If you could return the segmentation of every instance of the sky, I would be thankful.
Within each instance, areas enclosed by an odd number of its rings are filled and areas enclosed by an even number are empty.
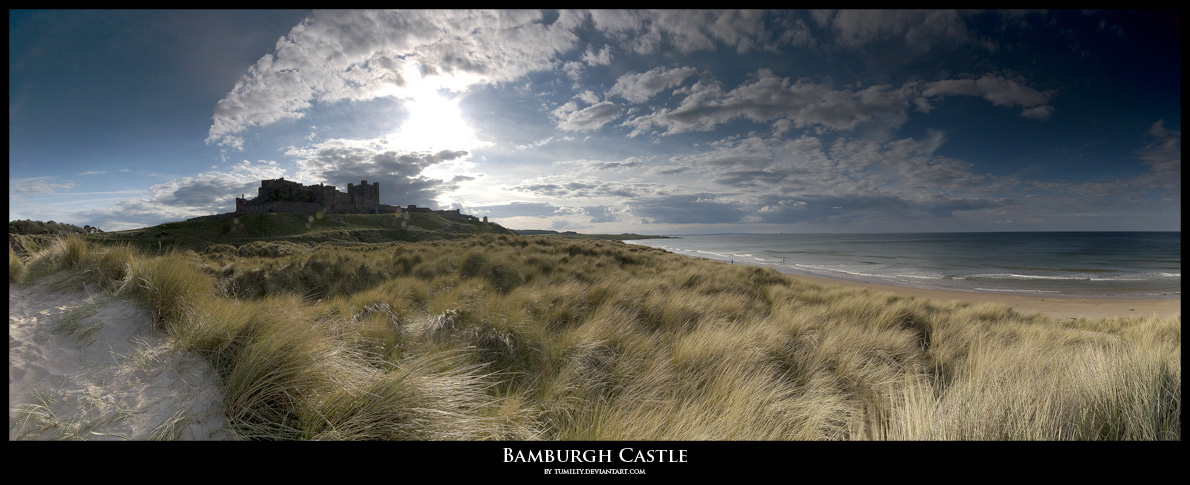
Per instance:
[[[234,210],[236,196],[255,197],[261,180],[282,178],[308,184],[380,183],[381,204],[456,209],[516,229],[638,234],[1046,231],[1180,231],[1181,173],[1181,13],[1177,11],[840,10],[725,11],[720,10],[568,11],[9,10],[9,219],[52,220],[119,231]]]

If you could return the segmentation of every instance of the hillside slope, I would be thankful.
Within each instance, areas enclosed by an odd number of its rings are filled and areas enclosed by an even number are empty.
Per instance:
[[[276,213],[266,213],[230,217],[188,220],[138,229],[91,234],[86,238],[104,244],[128,244],[139,249],[154,250],[173,248],[201,250],[215,244],[241,245],[253,242],[331,243],[336,244],[369,243],[397,241],[415,241],[464,237],[477,234],[515,234],[498,224],[466,219],[448,219],[433,213],[391,214],[321,214],[315,215]]]

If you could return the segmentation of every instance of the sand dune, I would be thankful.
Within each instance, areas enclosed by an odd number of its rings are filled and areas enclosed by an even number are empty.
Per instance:
[[[218,381],[209,364],[199,356],[171,348],[165,336],[151,325],[149,313],[130,302],[97,292],[53,290],[45,285],[10,285],[10,440],[230,440],[235,435],[226,429]],[[878,285],[796,275],[790,277],[929,299],[999,302],[1025,313],[1039,312],[1053,319],[1180,315],[1180,299],[1047,298],[967,292],[941,291]]]
[[[129,302],[98,293],[52,291],[43,285],[27,286],[10,284],[10,375],[9,380],[10,440],[148,440],[155,439],[210,440],[229,439],[232,435],[226,430],[216,376],[208,363],[197,355],[172,349],[163,334],[151,326],[148,313]]]

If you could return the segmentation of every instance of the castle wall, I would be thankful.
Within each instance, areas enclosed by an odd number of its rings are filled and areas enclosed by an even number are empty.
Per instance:
[[[282,179],[262,180],[256,199],[250,200],[237,198],[235,213],[295,212],[304,213],[320,212],[341,213],[378,213],[380,209],[379,198],[379,184],[362,181],[360,185],[349,184],[347,193],[339,192],[335,187],[321,184],[314,186],[306,186],[299,183]]]
[[[237,214],[249,214],[275,212],[280,213],[297,213],[302,214],[309,213],[311,214],[323,211],[323,206],[317,203],[309,202],[275,201],[265,201],[254,204],[248,204],[243,211],[237,211]]]
[[[478,220],[475,216],[461,214],[458,209],[435,211],[428,208],[420,208],[412,204],[404,208],[398,206],[379,204],[379,184],[362,181],[358,186],[349,182],[346,193],[340,192],[333,186],[321,184],[314,186],[306,186],[299,183],[282,179],[261,180],[257,197],[251,200],[241,197],[235,198],[235,212],[201,217],[192,219],[213,218],[272,212],[310,214],[321,212],[339,214],[421,213],[435,213],[450,219],[461,219]]]

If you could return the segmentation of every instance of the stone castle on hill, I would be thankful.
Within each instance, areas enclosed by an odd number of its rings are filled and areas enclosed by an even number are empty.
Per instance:
[[[321,184],[308,186],[281,178],[269,180],[262,180],[256,197],[250,200],[243,196],[236,198],[235,212],[195,218],[200,219],[262,213],[291,213],[310,214],[319,213],[342,214],[375,214],[411,212],[418,213],[433,213],[449,219],[460,219],[479,220],[474,216],[462,214],[458,209],[448,210],[432,210],[411,205],[403,208],[379,203],[379,183],[370,184],[364,179],[358,186],[352,183],[348,184],[346,193],[338,191],[335,186]],[[487,223],[487,218],[483,217],[483,222]]]
[[[362,214],[392,213],[399,211],[398,207],[379,204],[379,183],[369,184],[366,180],[357,185],[348,183],[347,193],[340,192],[333,186],[320,184],[316,186],[307,186],[281,178],[262,181],[256,198],[249,200],[243,197],[236,198],[236,215],[275,212],[292,213],[339,213]]]

